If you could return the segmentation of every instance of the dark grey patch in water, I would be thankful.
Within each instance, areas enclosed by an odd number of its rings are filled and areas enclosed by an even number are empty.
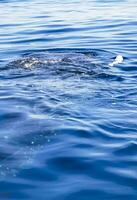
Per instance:
[[[43,75],[48,76],[48,78],[51,76],[56,75],[62,78],[67,78],[71,76],[92,76],[104,73],[103,71],[103,67],[108,67],[108,59],[102,56],[102,57],[97,55],[97,53],[89,52],[47,52],[45,53],[24,55],[18,59],[12,61],[2,68],[1,69],[4,73],[5,76],[5,71],[9,71],[6,75],[8,74],[11,76],[8,78],[16,78],[21,76],[36,75]]]

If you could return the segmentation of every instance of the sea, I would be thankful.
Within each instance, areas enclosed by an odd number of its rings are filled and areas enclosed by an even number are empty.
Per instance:
[[[137,0],[132,0],[19,0],[0,0],[0,200],[137,200]]]

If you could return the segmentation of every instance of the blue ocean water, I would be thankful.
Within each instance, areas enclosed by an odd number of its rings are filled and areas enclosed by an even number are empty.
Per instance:
[[[84,0],[69,0],[64,1],[58,0],[0,0],[0,199],[12,200],[56,200],[137,200],[137,194],[137,4],[136,0]],[[123,58],[120,62],[116,62],[118,54]]]

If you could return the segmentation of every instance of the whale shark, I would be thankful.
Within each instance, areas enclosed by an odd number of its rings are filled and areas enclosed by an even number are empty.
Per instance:
[[[80,74],[94,74],[97,68],[99,68],[99,66],[101,66],[102,61],[100,60],[90,53],[57,53],[49,52],[51,53],[33,54],[23,55],[23,56],[17,59],[13,60],[7,64],[4,68],[6,70],[10,69],[11,71],[12,69],[15,70],[22,69],[30,71],[40,69],[42,69],[46,71],[43,73],[55,73],[59,74],[63,73]]]
[[[120,54],[112,58],[103,56],[103,55],[99,56],[91,52],[45,52],[43,53],[35,53],[22,55],[22,56],[16,59],[12,60],[4,66],[3,70],[10,70],[10,74],[21,74],[25,73],[29,75],[29,72],[33,72],[33,74],[41,74],[46,75],[46,77],[53,75],[65,76],[66,77],[77,75],[84,75],[88,76],[92,75],[92,77],[100,74],[101,76],[106,73],[105,77],[109,75],[109,68],[112,68],[119,64],[123,62],[123,58]]]

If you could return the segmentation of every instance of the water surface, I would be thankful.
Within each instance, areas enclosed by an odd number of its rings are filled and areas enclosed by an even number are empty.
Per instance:
[[[97,0],[82,1],[78,0],[64,1],[58,0],[54,1],[50,0],[45,1],[39,0],[0,0],[0,7],[1,14],[0,31],[0,154],[0,199],[53,200],[57,199],[62,200],[123,200],[128,199],[137,200],[137,79],[137,60],[136,56],[137,42],[137,8],[135,0],[105,0],[101,1]],[[118,55],[122,55],[123,62],[110,66]]]

